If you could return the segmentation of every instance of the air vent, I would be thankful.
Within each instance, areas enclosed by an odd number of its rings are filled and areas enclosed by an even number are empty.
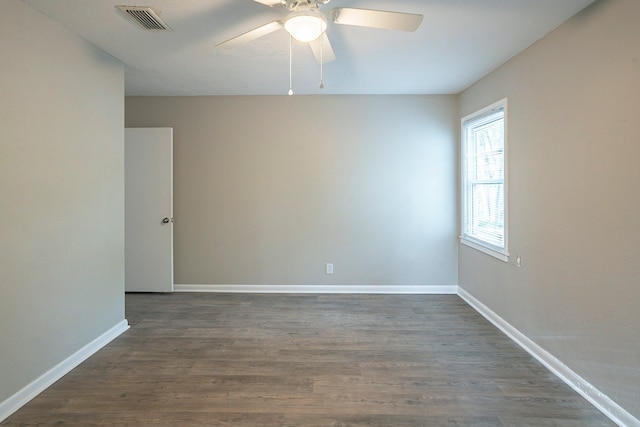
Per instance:
[[[115,6],[129,17],[135,21],[144,28],[148,30],[154,30],[159,31],[172,30],[150,7],[130,6]]]

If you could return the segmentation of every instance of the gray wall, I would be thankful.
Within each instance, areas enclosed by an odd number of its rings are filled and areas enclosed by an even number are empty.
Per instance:
[[[509,97],[509,210],[509,248],[513,259],[507,264],[464,246],[460,246],[459,269],[460,286],[634,415],[640,418],[640,193],[637,188],[640,181],[640,122],[640,2],[633,0],[599,1],[460,95],[462,116],[504,97]],[[522,268],[515,267],[515,258],[522,256]]]
[[[456,200],[456,159],[457,97],[453,96],[252,96],[240,97],[126,97],[126,127],[174,127],[175,283],[181,284],[320,285],[457,285]],[[335,275],[324,275],[325,262],[335,263]]]
[[[0,124],[0,275],[0,403],[124,319],[123,122],[124,73],[122,64],[62,28],[18,0],[3,0],[0,4]]]

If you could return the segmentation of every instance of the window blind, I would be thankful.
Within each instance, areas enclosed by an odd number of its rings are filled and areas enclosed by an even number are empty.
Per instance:
[[[500,107],[472,118],[463,123],[464,141],[464,154],[463,177],[464,184],[463,237],[486,245],[494,249],[505,250],[505,118],[504,107]]]

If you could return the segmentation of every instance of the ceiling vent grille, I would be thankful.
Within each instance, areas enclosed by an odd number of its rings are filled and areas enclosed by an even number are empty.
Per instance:
[[[148,30],[154,30],[159,31],[172,30],[150,7],[128,6],[118,6],[116,7],[144,28]]]

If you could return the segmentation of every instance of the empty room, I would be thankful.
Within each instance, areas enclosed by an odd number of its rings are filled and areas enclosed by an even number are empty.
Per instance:
[[[640,426],[640,167],[640,3],[636,0],[132,0],[1,0],[0,5],[0,188],[3,197],[0,248],[0,425],[297,426]]]

